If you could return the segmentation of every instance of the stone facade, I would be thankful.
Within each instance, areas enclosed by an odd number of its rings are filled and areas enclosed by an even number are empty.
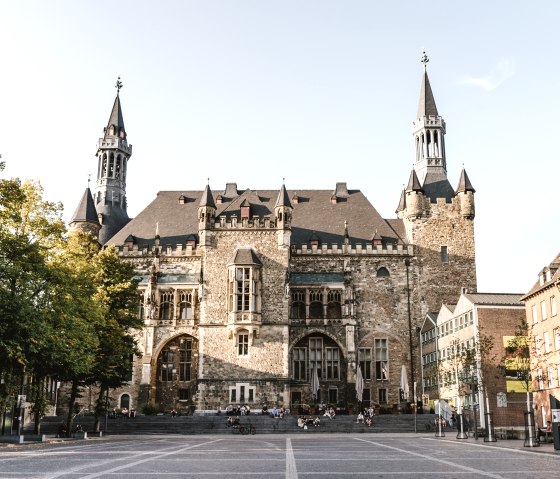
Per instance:
[[[334,190],[258,190],[239,191],[235,183],[228,183],[224,190],[212,192],[209,185],[202,191],[163,192],[135,218],[126,223],[105,244],[116,245],[123,260],[134,264],[139,280],[139,312],[146,327],[137,333],[143,355],[136,360],[131,384],[114,394],[117,407],[123,404],[139,409],[149,403],[165,410],[173,408],[186,412],[223,409],[227,404],[248,404],[254,408],[277,405],[298,409],[324,401],[342,409],[356,408],[355,374],[359,363],[364,377],[363,402],[391,408],[400,404],[402,366],[406,368],[410,392],[421,377],[418,332],[427,313],[435,310],[462,287],[476,288],[474,233],[474,191],[463,170],[457,192],[448,184],[443,139],[446,125],[438,114],[426,73],[421,87],[421,106],[414,131],[417,147],[415,168],[394,219],[384,219],[359,190],[349,190],[345,183],[337,183]],[[121,184],[131,151],[126,150],[121,167]],[[119,127],[125,130],[119,100],[116,107]],[[117,158],[106,144],[100,158]],[[320,383],[316,391],[310,383],[315,370]],[[110,210],[104,210],[103,225],[110,225]],[[100,176],[108,174],[100,162]],[[416,169],[421,172],[422,182],[417,179]]]

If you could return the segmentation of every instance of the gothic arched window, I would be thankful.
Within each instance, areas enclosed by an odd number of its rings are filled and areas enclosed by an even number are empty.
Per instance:
[[[317,290],[313,291],[313,289],[310,293],[309,317],[311,319],[323,319],[324,314],[323,307],[323,295],[322,291]]]
[[[378,269],[377,272],[376,276],[379,277],[389,277],[390,275],[390,274],[387,268],[383,267],[382,267]]]
[[[160,304],[159,319],[164,320],[168,320],[173,319],[173,308],[174,296],[173,292],[163,292],[160,296]]]
[[[193,315],[192,300],[192,292],[183,291],[179,293],[179,319],[192,319]]]
[[[341,296],[341,290],[332,290],[328,292],[327,319],[339,319],[342,317]]]
[[[292,302],[291,307],[291,319],[306,319],[305,296],[305,290],[291,290],[291,298]]]

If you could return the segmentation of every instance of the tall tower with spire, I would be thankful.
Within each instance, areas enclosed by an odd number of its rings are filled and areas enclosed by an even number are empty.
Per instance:
[[[123,118],[120,96],[120,91],[122,84],[119,77],[116,84],[117,93],[107,125],[103,131],[103,137],[99,139],[96,155],[98,159],[97,172],[97,180],[94,195],[94,202],[101,228],[99,235],[99,243],[104,244],[125,225],[130,221],[127,212],[126,187],[127,164],[132,152],[132,145],[128,144]]]
[[[437,109],[427,72],[428,57],[424,51],[421,60],[424,67],[418,110],[413,126],[413,134],[416,152],[414,166],[407,186],[403,192],[396,212],[399,218],[403,220],[408,244],[414,245],[416,253],[421,260],[423,274],[419,275],[418,292],[428,311],[437,311],[441,305],[441,301],[449,301],[456,297],[458,291],[464,287],[472,291],[476,289],[476,276],[474,230],[474,189],[463,167],[458,186],[455,191],[448,180],[445,142],[446,124]],[[433,287],[434,283],[438,285],[437,291]]]
[[[427,72],[428,58],[424,50],[421,61],[424,66],[424,74],[422,80],[418,110],[413,126],[413,131],[416,154],[414,168],[427,195],[434,202],[436,197],[445,197],[448,202],[453,195],[453,190],[447,179],[447,166],[445,148],[445,139],[446,127],[444,119],[439,115]]]

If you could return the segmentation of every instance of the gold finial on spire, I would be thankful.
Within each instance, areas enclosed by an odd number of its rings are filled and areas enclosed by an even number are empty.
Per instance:
[[[120,79],[120,76],[119,76],[115,85],[115,86],[117,90],[117,94],[119,94],[120,90],[123,86],[123,84]]]
[[[207,184],[209,187],[209,176],[207,179]]]
[[[88,173],[87,186],[89,189],[90,185],[91,177],[91,173]]]
[[[285,177],[283,177],[283,185],[285,185]]]
[[[421,62],[424,66],[426,72],[427,64],[429,61],[429,59],[425,51],[425,49],[423,49],[421,60]]]

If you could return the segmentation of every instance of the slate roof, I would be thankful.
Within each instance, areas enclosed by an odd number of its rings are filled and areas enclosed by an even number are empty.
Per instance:
[[[527,298],[543,289],[550,287],[554,283],[560,284],[560,252],[552,261],[552,262],[539,273],[542,274],[547,270],[550,270],[551,274],[551,278],[549,281],[545,281],[541,286],[540,279],[537,281],[527,294],[523,296],[523,300],[527,299]]]
[[[474,304],[479,305],[502,306],[516,306],[525,307],[521,299],[523,295],[521,294],[499,293],[467,293],[463,295]]]
[[[463,166],[461,173],[459,182],[458,186],[456,190],[456,193],[464,192],[468,191],[475,192],[475,190],[472,185],[464,168]]]
[[[451,203],[452,199],[455,195],[455,193],[447,178],[447,175],[443,167],[429,167],[427,173],[422,184],[422,188],[426,196],[430,198],[431,203],[436,203],[437,198],[445,198],[447,203]]]
[[[337,283],[344,283],[344,275],[340,273],[291,273],[290,276],[290,284],[314,284]]]
[[[262,263],[255,251],[249,248],[243,248],[236,250],[235,254],[233,258],[230,262],[230,264],[243,265],[258,265],[262,266]]]
[[[306,244],[314,232],[318,236],[322,244],[344,244],[344,222],[348,221],[348,228],[351,244],[371,242],[376,230],[384,242],[403,245],[405,235],[402,220],[396,219],[384,220],[360,190],[349,190],[347,198],[339,198],[335,204],[331,203],[332,190],[296,190],[288,192],[288,198],[298,195],[298,203],[294,204],[291,224],[292,232],[292,244]],[[198,207],[203,196],[202,191],[161,191],[151,203],[132,220],[110,239],[109,244],[122,245],[129,235],[133,235],[139,247],[152,245],[154,241],[155,224],[159,222],[159,233],[162,245],[172,245],[185,242],[188,235],[198,235]],[[223,195],[222,202],[216,206],[216,218],[225,215],[228,222],[234,213],[240,219],[240,205],[245,199],[250,203],[252,216],[263,217],[267,215],[274,218],[274,206],[279,194],[279,190],[253,190],[247,189],[234,198],[225,197],[224,191],[215,191],[216,196]],[[178,204],[181,193],[185,198],[184,204]]]
[[[122,110],[119,96],[117,93],[111,113],[110,117],[107,124],[107,129],[104,136],[109,136],[108,134],[109,130],[109,126],[114,125],[116,126],[115,133],[116,134],[112,136],[117,136],[120,130],[126,131],[124,125]],[[126,133],[125,136],[126,139]]]
[[[89,187],[85,190],[77,208],[74,213],[70,222],[91,222],[99,224],[98,217],[91,191]]]
[[[425,116],[439,116],[427,73],[425,70],[422,81],[421,88],[417,118],[421,118]]]

